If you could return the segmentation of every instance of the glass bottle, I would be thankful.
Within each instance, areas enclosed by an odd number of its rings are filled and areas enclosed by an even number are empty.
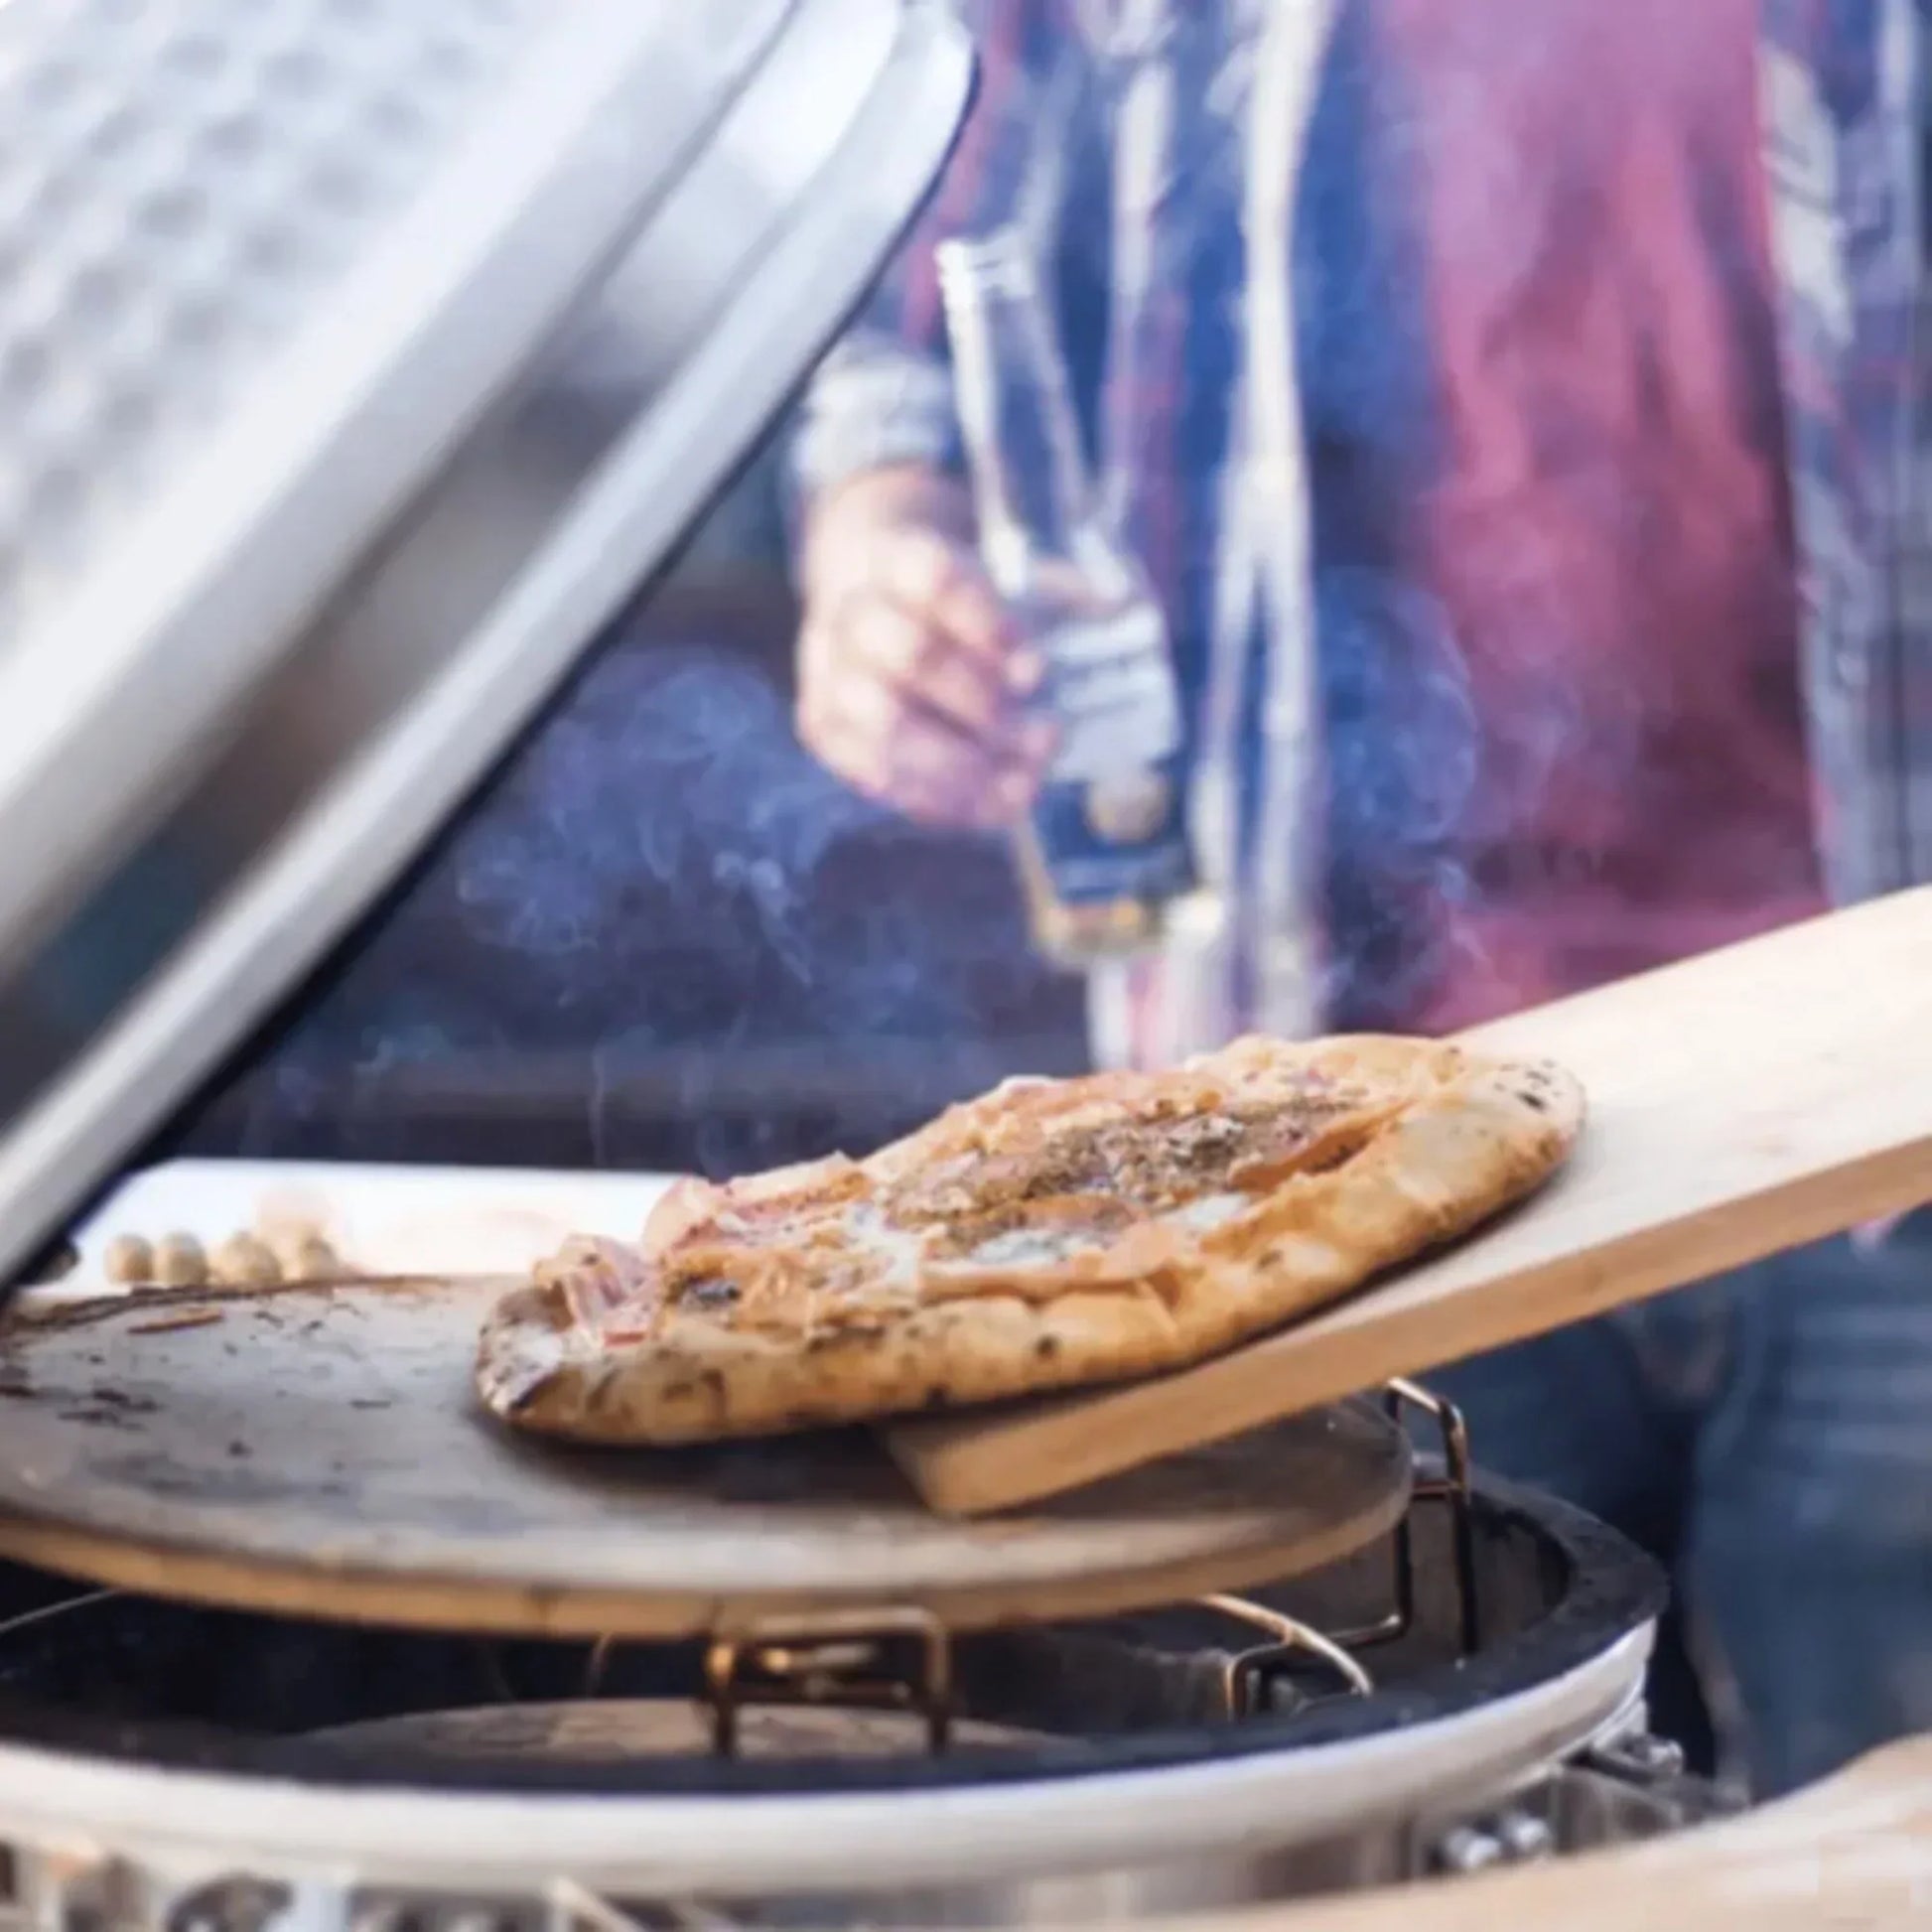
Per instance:
[[[1080,443],[1060,346],[1032,256],[1015,230],[940,243],[936,262],[952,350],[956,401],[984,561],[993,582],[1042,660],[1045,675],[1035,699],[1054,725],[1058,742],[1033,808],[1013,836],[1035,944],[1049,958],[1072,967],[1153,947],[1184,913],[1192,926],[1213,911],[1197,876],[1187,831],[1180,705],[1166,623],[1143,569],[1110,528]]]

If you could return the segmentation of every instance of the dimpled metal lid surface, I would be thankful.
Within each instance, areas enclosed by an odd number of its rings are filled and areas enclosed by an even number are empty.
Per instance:
[[[438,829],[759,436],[888,254],[942,163],[969,90],[970,53],[946,9],[904,0],[15,0],[0,10],[0,1271],[16,1267],[287,991]]]

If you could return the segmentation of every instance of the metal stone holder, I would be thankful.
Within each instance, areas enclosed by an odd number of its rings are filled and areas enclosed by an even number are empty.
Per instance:
[[[719,1628],[706,1647],[700,1693],[718,1755],[731,1756],[738,1748],[740,1715],[747,1707],[822,1706],[914,1713],[922,1720],[930,1752],[944,1752],[951,1732],[954,1680],[951,1634],[928,1609],[905,1607],[764,1618]],[[1284,1613],[1240,1595],[1216,1594],[1195,1599],[1196,1606],[1260,1632],[1268,1639],[1231,1654],[1224,1671],[1226,1717],[1237,1723],[1269,1714],[1273,1684],[1302,1660],[1314,1660],[1334,1676],[1344,1696],[1367,1697],[1375,1691],[1373,1676],[1355,1653],[1399,1639],[1414,1625],[1416,1586],[1414,1540],[1410,1515],[1405,1515],[1393,1536],[1393,1607],[1376,1623],[1331,1636]],[[1454,1406],[1408,1380],[1394,1380],[1382,1393],[1386,1413],[1401,1427],[1412,1409],[1431,1419],[1441,1439],[1445,1473],[1416,1481],[1412,1500],[1449,1508],[1461,1654],[1473,1654],[1480,1634],[1471,1522],[1471,1460],[1466,1421]],[[586,1675],[586,1695],[598,1688],[613,1644],[607,1637],[594,1648]]]

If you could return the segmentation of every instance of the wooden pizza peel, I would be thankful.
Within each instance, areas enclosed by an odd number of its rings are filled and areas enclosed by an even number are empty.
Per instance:
[[[1473,1047],[1560,1060],[1585,1081],[1590,1116],[1571,1166],[1536,1198],[1476,1237],[1322,1313],[1190,1369],[1110,1389],[902,1424],[886,1432],[894,1457],[932,1508],[969,1516],[1013,1507],[1246,1431],[1396,1376],[1415,1375],[1932,1200],[1932,890],[1920,888],[1485,1027],[1465,1036]]]

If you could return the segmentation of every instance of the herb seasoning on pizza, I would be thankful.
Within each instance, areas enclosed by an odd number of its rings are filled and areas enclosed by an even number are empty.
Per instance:
[[[493,1311],[482,1337],[477,1382],[488,1407],[519,1428],[596,1442],[664,1445],[766,1434],[961,1406],[1182,1367],[1330,1303],[1375,1275],[1468,1230],[1540,1184],[1568,1155],[1585,1113],[1579,1083],[1551,1064],[1489,1060],[1441,1043],[1371,1036],[1293,1044],[1251,1037],[1170,1072],[1009,1082],[860,1163],[839,1157],[721,1184],[680,1181],[657,1206],[638,1245],[575,1241]]]

